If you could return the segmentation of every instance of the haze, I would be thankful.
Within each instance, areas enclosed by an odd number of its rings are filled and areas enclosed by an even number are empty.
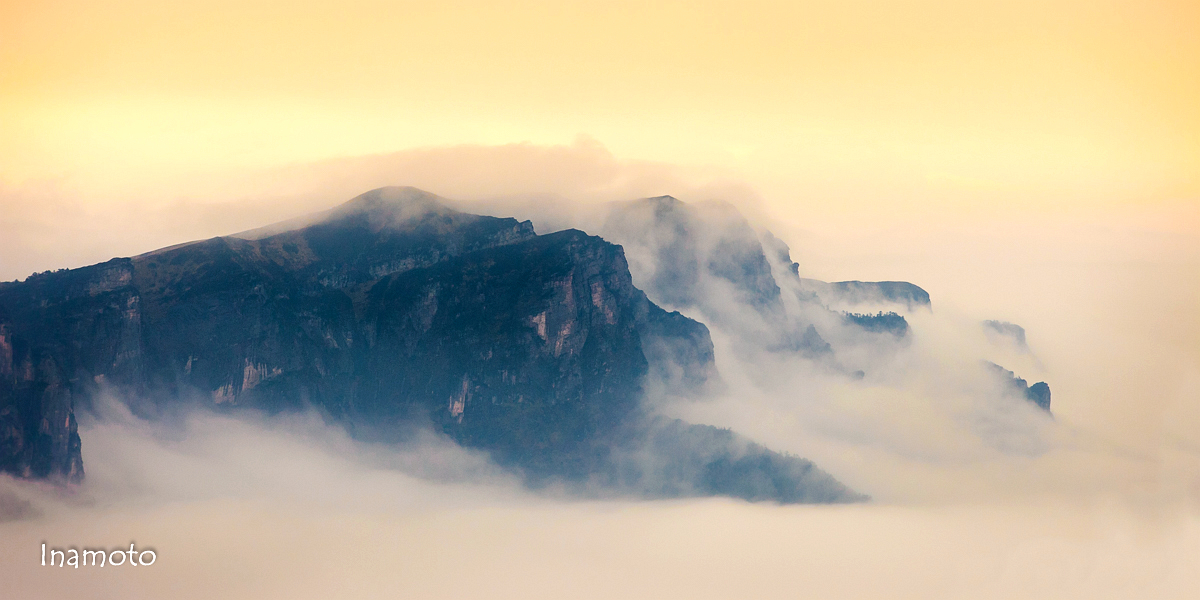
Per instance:
[[[912,387],[890,391],[824,386],[827,382],[778,379],[753,386],[718,334],[718,363],[733,386],[727,398],[672,410],[808,457],[876,501],[855,507],[784,507],[727,501],[595,502],[524,492],[482,457],[436,441],[400,449],[363,445],[314,420],[196,415],[169,428],[139,421],[114,404],[82,424],[88,483],[71,497],[12,479],[0,480],[0,576],[23,597],[206,597],[939,598],[1186,598],[1200,591],[1200,152],[1200,6],[1193,2],[875,2],[605,3],[19,2],[0,5],[0,281],[127,256],[185,241],[230,234],[332,206],[375,186],[412,185],[454,199],[466,210],[533,219],[539,233],[587,223],[601,202],[667,194],[689,201],[725,199],[789,244],[804,276],[830,280],[905,280],[929,290],[935,312],[911,322],[920,337]],[[985,318],[1024,325],[1033,353],[1022,375],[1052,385],[1055,426],[1036,456],[1000,456],[939,421],[940,392],[919,387],[954,369],[957,351],[984,349],[983,341],[959,334]],[[39,544],[119,546],[132,540],[157,548],[161,564],[142,572],[49,572],[35,568]],[[818,410],[796,400],[804,394],[831,399]]]

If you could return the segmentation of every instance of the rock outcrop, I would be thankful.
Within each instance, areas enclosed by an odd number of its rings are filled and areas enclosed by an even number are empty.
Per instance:
[[[897,337],[905,337],[909,329],[906,318],[894,312],[885,313],[881,311],[874,314],[845,313],[846,320],[851,323],[868,331],[875,332],[885,332]]]
[[[925,290],[911,283],[899,281],[868,282],[856,281],[826,282],[814,279],[800,278],[801,288],[814,296],[827,305],[850,308],[860,306],[898,306],[910,311],[919,308],[929,308],[931,304],[929,295]]]
[[[669,306],[687,307],[696,306],[716,316],[720,315],[720,307],[712,306],[714,299],[708,295],[715,291],[731,292],[737,302],[748,305],[767,316],[782,311],[780,292],[757,236],[744,217],[733,206],[718,202],[687,204],[670,195],[614,204],[600,234],[625,246],[633,261],[640,261],[639,270],[646,273],[645,290],[657,301]],[[714,285],[723,285],[725,290],[714,289]]]
[[[1051,391],[1048,384],[1044,382],[1038,382],[1031,385],[1024,379],[1018,376],[1012,371],[990,362],[985,362],[986,366],[999,381],[1010,391],[1036,405],[1046,412],[1050,412],[1051,398]]]
[[[1031,353],[1026,338],[1026,332],[1024,328],[1011,322],[992,320],[984,320],[983,325],[986,334],[994,341],[1002,341],[1011,348],[1023,353]]]
[[[829,355],[830,346],[811,322],[791,318],[787,312],[781,290],[757,233],[735,208],[723,202],[687,204],[669,195],[613,204],[600,231],[604,237],[621,244],[626,249],[635,278],[654,302],[674,309],[697,311],[707,323],[722,329],[749,344],[777,352],[796,352],[812,358]]]

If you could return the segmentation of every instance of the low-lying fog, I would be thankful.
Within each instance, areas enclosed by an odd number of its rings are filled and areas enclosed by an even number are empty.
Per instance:
[[[827,377],[804,368],[744,362],[720,331],[713,336],[728,392],[704,403],[661,400],[663,412],[732,428],[766,445],[805,456],[850,486],[873,496],[872,503],[844,506],[782,506],[717,499],[646,502],[594,501],[527,491],[481,456],[433,436],[403,448],[363,444],[314,417],[194,414],[177,423],[152,425],[129,414],[115,399],[80,421],[87,481],[69,495],[39,484],[0,478],[0,574],[6,593],[19,598],[974,598],[1200,598],[1200,253],[1200,234],[1177,229],[1157,230],[1131,220],[995,222],[984,219],[855,227],[843,221],[797,226],[791,216],[763,222],[788,243],[803,275],[829,280],[909,280],[930,291],[934,312],[909,314],[913,339],[889,384]],[[1054,421],[1008,411],[979,410],[965,366],[998,351],[976,325],[985,318],[1011,321],[1025,327],[1032,354],[1003,357],[1029,382],[1047,380],[1053,391]],[[113,549],[134,543],[158,552],[153,567],[40,567],[41,546]],[[591,184],[635,180],[626,164],[625,178],[584,165],[571,172]],[[394,180],[453,197],[457,189],[430,181]],[[539,232],[569,217],[550,215],[537,222]],[[380,182],[376,165],[359,192]],[[612,185],[612,193],[641,192],[643,187]],[[770,207],[758,206],[750,213],[770,218]],[[519,184],[496,193],[518,197]],[[63,256],[88,255],[81,245]],[[255,226],[229,217],[220,223]],[[1006,426],[1014,418],[1033,427]]]

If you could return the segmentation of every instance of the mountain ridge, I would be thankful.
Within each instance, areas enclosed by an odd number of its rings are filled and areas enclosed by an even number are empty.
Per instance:
[[[579,487],[599,477],[627,493],[644,494],[650,470],[632,479],[610,475],[619,456],[655,446],[662,430],[640,404],[647,377],[654,376],[686,395],[716,379],[712,343],[705,325],[656,306],[633,284],[623,248],[575,229],[538,236],[529,221],[467,214],[447,207],[438,197],[414,188],[379,188],[317,215],[235,235],[195,241],[75,270],[40,275],[0,287],[1,322],[12,365],[40,362],[47,367],[0,389],[0,469],[23,476],[83,477],[76,422],[39,406],[87,406],[92,395],[108,389],[151,413],[184,400],[219,410],[234,406],[276,411],[316,407],[357,432],[386,432],[425,421],[463,445],[488,451],[498,463],[523,473],[533,485],[560,480]],[[846,501],[863,499],[805,461],[710,433],[702,426],[686,426],[667,437],[690,453],[656,452],[677,462],[705,455],[710,462],[734,460],[745,471],[711,478],[711,469],[666,469],[676,477],[710,477],[709,483],[679,480],[666,487],[690,494],[720,494],[780,501]],[[37,435],[51,441],[54,466],[34,472],[28,468]],[[817,494],[798,493],[799,478]]]

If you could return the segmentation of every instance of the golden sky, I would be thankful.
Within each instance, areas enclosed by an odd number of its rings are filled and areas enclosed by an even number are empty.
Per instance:
[[[1178,347],[1193,347],[1200,328],[1195,308],[1200,260],[1200,2],[1077,0],[751,2],[441,2],[209,0],[0,1],[0,281],[45,269],[80,266],[194,239],[227,234],[332,206],[374,186],[411,184],[452,198],[471,199],[539,192],[581,201],[671,193],[690,201],[706,194],[729,199],[791,243],[808,275],[835,279],[912,280],[952,304],[984,308],[1026,324],[1063,322],[1073,299],[1088,299],[1096,289],[1124,289],[1126,313],[1156,315],[1135,329],[1158,332]],[[1116,286],[1108,273],[1078,267],[1097,262],[1120,265],[1137,285]],[[1095,317],[1085,313],[1068,339],[1091,327]]]
[[[862,2],[425,2],[210,0],[202,2],[5,0],[0,11],[0,182],[11,187],[48,179],[113,190],[147,179],[452,144],[569,144],[581,134],[597,139],[617,157],[729,168],[778,202],[797,195],[826,201],[905,202],[946,194],[967,202],[1090,204],[1196,200],[1200,187],[1200,3],[1096,0]]]
[[[1184,518],[1161,510],[1152,532],[1109,498],[1048,508],[958,509],[871,506],[872,513],[788,511],[723,503],[605,508],[582,504],[465,510],[392,475],[278,445],[279,430],[196,437],[202,451],[142,445],[148,428],[109,434],[110,462],[89,458],[89,478],[168,498],[167,504],[100,503],[45,521],[5,523],[0,568],[26,560],[42,541],[114,543],[135,535],[164,548],[162,569],[136,571],[144,590],[262,598],[289,584],[295,598],[343,593],[348,579],[366,590],[434,597],[453,577],[465,595],[637,597],[651,595],[794,597],[797,581],[829,598],[967,596],[991,589],[996,597],[1194,597],[1200,521],[1196,520],[1200,310],[1200,0],[623,1],[0,0],[0,281],[242,230],[331,206],[379,184],[414,185],[466,201],[535,193],[584,201],[656,194],[726,197],[790,243],[804,275],[828,279],[909,280],[928,289],[939,314],[973,325],[983,318],[1020,322],[1047,368],[1059,422],[1135,450],[1117,461],[1090,463],[1091,449],[1035,466],[1025,461],[953,482],[954,489],[993,490],[971,482],[1060,482],[1050,486],[1124,491],[1141,481],[1188,488]],[[312,506],[359,484],[436,510],[373,517]],[[30,595],[130,588],[127,580],[60,577],[21,567],[2,577]],[[793,412],[765,403],[737,418],[761,421],[754,435],[801,444]],[[950,481],[876,460],[881,451],[842,458],[844,464],[912,485]],[[298,484],[277,485],[278,474],[304,473],[299,500],[272,500]],[[219,473],[219,480],[179,477],[180,464]],[[242,485],[243,499],[212,498],[221,485]],[[313,547],[329,548],[332,566],[313,568]],[[382,543],[390,549],[365,563],[356,557]],[[873,577],[846,578],[848,565]],[[229,466],[251,469],[231,480]],[[92,449],[106,440],[92,429]]]

